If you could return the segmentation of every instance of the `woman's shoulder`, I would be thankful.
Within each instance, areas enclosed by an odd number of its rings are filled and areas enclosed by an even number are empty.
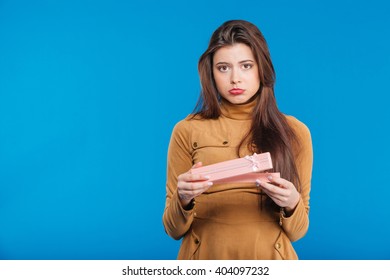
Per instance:
[[[181,132],[179,133],[187,132],[192,129],[191,128],[191,127],[194,120],[197,120],[195,119],[193,114],[190,114],[186,116],[186,117],[175,123],[173,130],[176,132]]]
[[[179,121],[174,126],[183,129],[195,125],[200,122],[201,123],[207,122],[207,119],[205,119],[198,115],[194,114],[189,114],[183,119]]]
[[[174,134],[187,135],[187,136],[200,131],[207,131],[215,127],[216,126],[212,124],[219,121],[217,120],[205,119],[198,115],[194,114],[189,114],[183,119],[179,121],[174,125],[173,132]]]
[[[296,134],[301,135],[310,135],[310,131],[307,125],[303,122],[297,118],[293,116],[289,115],[285,115],[286,118],[288,123],[293,130],[294,130]]]

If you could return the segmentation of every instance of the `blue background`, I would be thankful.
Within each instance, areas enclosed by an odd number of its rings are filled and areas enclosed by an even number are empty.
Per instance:
[[[212,1],[208,0],[186,1],[48,1],[0,0],[0,259],[175,259],[180,243],[166,236],[162,224],[162,215],[165,203],[165,174],[167,148],[173,125],[192,111],[199,93],[197,62],[214,30],[225,21],[231,19],[246,19],[256,24],[263,32],[268,41],[277,75],[276,94],[280,109],[306,123],[312,132],[314,151],[314,162],[309,233],[294,245],[301,259],[390,259],[389,186],[387,175],[389,167],[388,103],[390,70],[390,9],[386,1]]]

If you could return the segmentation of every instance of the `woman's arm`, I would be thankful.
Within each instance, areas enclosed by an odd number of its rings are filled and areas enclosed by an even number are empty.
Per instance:
[[[298,138],[298,143],[294,148],[297,169],[300,177],[301,187],[300,193],[291,181],[275,177],[269,177],[269,183],[257,180],[258,185],[277,205],[281,207],[279,224],[283,227],[285,232],[291,241],[295,241],[303,237],[307,232],[309,224],[309,219],[308,215],[309,211],[309,200],[310,186],[312,167],[312,148],[310,132],[306,126],[295,119],[292,119],[296,121],[291,124]]]
[[[176,125],[173,131],[168,149],[167,172],[166,195],[166,203],[163,218],[163,222],[166,233],[175,239],[179,239],[187,232],[191,225],[193,220],[192,202],[194,197],[199,195],[209,188],[213,183],[207,182],[208,178],[200,174],[195,175],[188,172],[192,167],[195,168],[201,166],[201,162],[194,166],[191,154],[190,138],[188,122],[182,121]]]
[[[290,117],[289,122],[297,136],[298,140],[298,146],[294,147],[296,152],[296,165],[300,177],[301,187],[299,200],[294,210],[291,215],[281,215],[281,223],[285,232],[291,241],[295,241],[303,237],[307,232],[309,225],[309,204],[311,185],[313,158],[312,140],[310,132],[306,125],[294,118]]]

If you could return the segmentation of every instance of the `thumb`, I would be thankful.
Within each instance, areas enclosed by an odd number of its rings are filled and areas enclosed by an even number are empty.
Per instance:
[[[192,169],[201,167],[202,166],[202,162],[199,162],[195,163],[192,167]]]

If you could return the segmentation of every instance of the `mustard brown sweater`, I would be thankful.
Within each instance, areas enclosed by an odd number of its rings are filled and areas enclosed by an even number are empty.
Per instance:
[[[166,194],[166,204],[163,216],[163,224],[168,235],[175,239],[183,239],[177,259],[299,259],[291,243],[305,236],[309,225],[309,197],[310,193],[313,155],[311,137],[308,127],[292,116],[286,116],[289,124],[294,129],[299,141],[299,154],[297,146],[294,152],[301,183],[301,197],[297,206],[292,215],[288,217],[281,215],[278,207],[266,199],[265,195],[253,184],[248,183],[222,184],[215,184],[206,192],[195,198],[194,207],[187,211],[181,206],[177,191],[177,176],[186,172],[196,163],[201,162],[206,165],[237,158],[236,149],[250,127],[251,121],[251,114],[256,101],[243,105],[233,105],[226,101],[221,103],[221,115],[217,120],[193,119],[187,118],[177,123],[173,130],[168,150]],[[251,154],[250,150],[244,150],[244,154]]]

